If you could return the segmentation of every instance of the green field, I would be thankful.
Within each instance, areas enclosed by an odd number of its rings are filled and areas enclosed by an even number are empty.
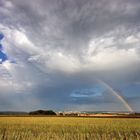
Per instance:
[[[140,140],[140,119],[120,118],[122,119],[116,118],[92,118],[66,117],[0,117],[0,140]]]

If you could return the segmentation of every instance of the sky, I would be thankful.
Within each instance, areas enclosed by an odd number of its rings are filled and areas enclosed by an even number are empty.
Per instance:
[[[55,0],[0,0],[0,31],[4,34],[5,38],[0,42],[3,46],[0,56],[1,58],[3,53],[9,58],[0,64],[0,111],[8,110],[11,111],[15,110],[22,111],[29,111],[39,109],[51,109],[57,111],[128,111],[128,109],[120,99],[113,95],[114,92],[123,98],[133,110],[140,112],[140,26],[140,0]]]

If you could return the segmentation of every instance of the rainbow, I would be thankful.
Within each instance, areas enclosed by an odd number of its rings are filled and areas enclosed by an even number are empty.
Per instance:
[[[102,80],[98,79],[96,80],[105,87],[110,91],[111,91],[112,95],[116,97],[117,97],[118,101],[119,99],[127,109],[129,112],[135,112],[133,110],[126,100],[120,95],[119,94],[119,93],[114,90],[111,86]]]

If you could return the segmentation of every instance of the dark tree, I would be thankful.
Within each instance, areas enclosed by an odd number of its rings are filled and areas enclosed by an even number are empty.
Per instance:
[[[39,110],[35,111],[29,112],[29,115],[56,115],[56,113],[54,111],[50,110]]]

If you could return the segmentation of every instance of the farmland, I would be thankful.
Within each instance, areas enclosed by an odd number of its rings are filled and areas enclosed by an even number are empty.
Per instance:
[[[0,117],[0,140],[140,140],[140,119],[128,118],[97,118],[75,117],[26,117],[22,116],[24,117]]]

